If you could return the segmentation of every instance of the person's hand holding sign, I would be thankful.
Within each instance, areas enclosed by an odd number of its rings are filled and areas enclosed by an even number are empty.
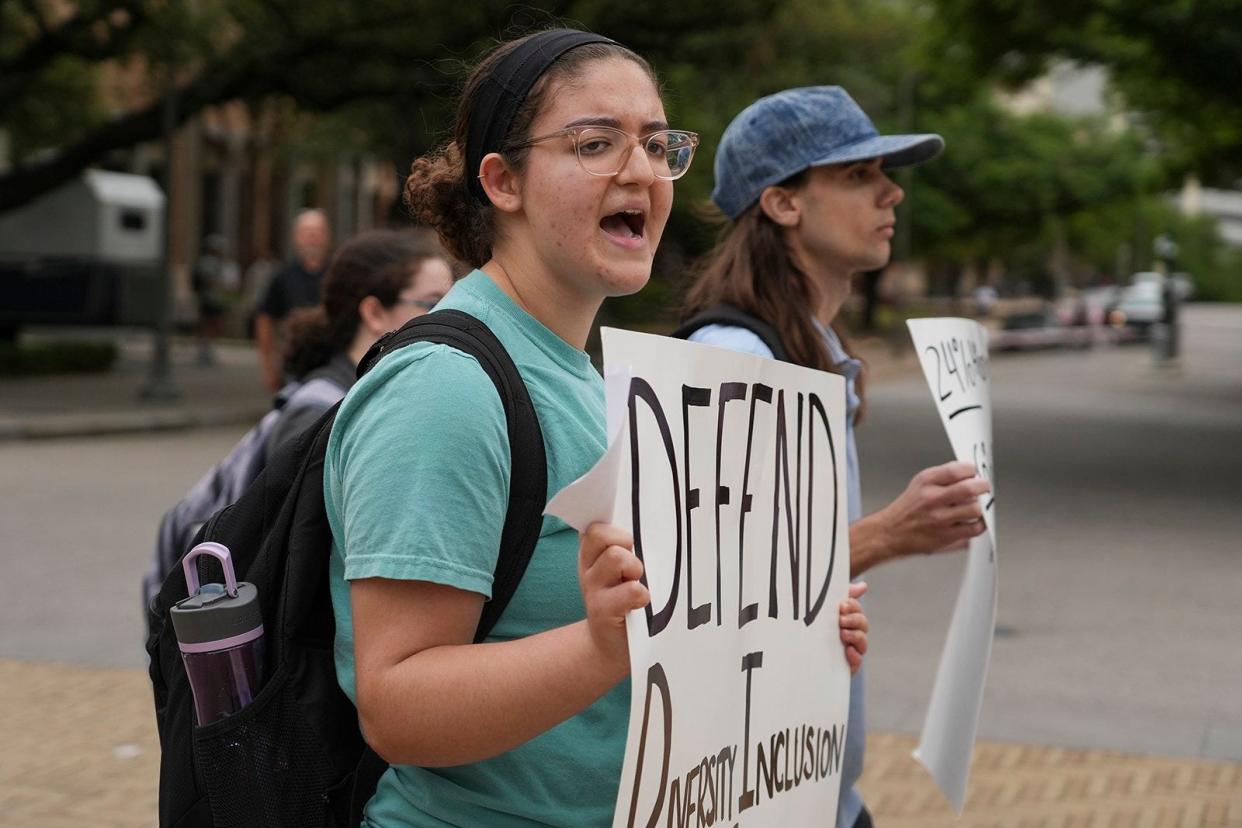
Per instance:
[[[848,598],[839,604],[840,639],[845,649],[845,656],[850,668],[851,675],[856,674],[860,668],[867,649],[867,636],[869,624],[858,599],[867,591],[866,582],[850,583]]]
[[[992,490],[991,483],[979,475],[976,467],[969,462],[954,461],[922,470],[912,478],[905,491],[886,507],[855,522],[851,527],[851,573],[857,575],[886,560],[918,554],[962,550],[969,539],[985,532],[986,526],[978,497]]]
[[[644,608],[650,601],[649,590],[640,580],[643,574],[643,564],[633,552],[633,538],[628,531],[611,524],[592,523],[580,537],[580,549],[578,569],[579,580],[587,613],[587,621],[592,640],[611,670],[615,670],[618,680],[629,673],[629,657],[625,618],[627,611]]]

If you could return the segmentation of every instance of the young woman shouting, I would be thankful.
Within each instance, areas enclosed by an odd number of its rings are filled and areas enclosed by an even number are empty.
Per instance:
[[[334,539],[331,582],[337,625],[336,657],[339,681],[356,701],[364,734],[377,753],[392,764],[365,811],[369,826],[452,826],[601,825],[612,821],[626,737],[629,699],[625,614],[650,600],[627,531],[598,523],[581,536],[557,518],[544,518],[536,551],[513,598],[486,641],[471,643],[492,583],[509,491],[510,457],[504,415],[496,390],[476,360],[448,346],[418,342],[388,355],[355,386],[339,411],[325,460],[325,498]],[[641,57],[607,38],[571,30],[551,30],[499,46],[473,71],[460,100],[454,137],[440,152],[415,162],[406,185],[406,201],[420,220],[436,229],[448,250],[477,269],[456,284],[438,307],[466,312],[485,323],[512,357],[530,393],[544,437],[549,496],[588,470],[605,451],[604,384],[583,349],[595,314],[606,297],[632,293],[645,285],[670,210],[674,184],[689,166],[698,136],[669,127],[653,71]],[[865,649],[865,620],[850,607],[844,614]]]

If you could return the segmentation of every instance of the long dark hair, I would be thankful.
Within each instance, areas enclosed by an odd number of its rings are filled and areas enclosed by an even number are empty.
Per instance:
[[[490,259],[495,236],[493,207],[476,200],[468,189],[468,176],[478,172],[466,170],[465,149],[475,100],[483,83],[505,56],[539,31],[524,37],[502,43],[483,58],[468,76],[458,102],[453,139],[435,151],[414,161],[404,187],[404,201],[418,223],[435,228],[445,248],[455,257],[473,267],[479,267]],[[537,81],[516,113],[500,153],[511,167],[520,170],[528,150],[520,146],[530,137],[530,129],[540,109],[549,86],[557,80],[576,77],[585,65],[594,61],[617,57],[628,59],[641,67],[659,88],[654,71],[645,59],[620,44],[592,43],[573,48],[558,59]]]
[[[348,241],[337,250],[325,275],[319,305],[294,311],[288,319],[288,337],[285,355],[285,370],[299,380],[310,371],[325,364],[336,354],[350,348],[360,324],[359,303],[368,296],[373,296],[386,308],[393,307],[400,293],[410,284],[411,275],[426,259],[447,258],[430,233],[388,230],[374,230],[361,233]]]
[[[722,303],[730,304],[766,322],[777,330],[790,361],[809,368],[840,373],[813,319],[821,300],[819,289],[792,257],[780,227],[755,203],[725,228],[716,245],[695,267],[683,307],[682,320]],[[854,384],[860,403],[854,422],[860,421],[865,407],[865,365]],[[779,186],[797,188],[805,183],[808,174],[805,170],[781,182]],[[859,358],[837,325],[833,328],[848,356]],[[717,220],[725,224],[724,215],[717,213]]]

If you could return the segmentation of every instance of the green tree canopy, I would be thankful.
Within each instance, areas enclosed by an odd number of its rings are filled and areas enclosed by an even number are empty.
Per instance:
[[[970,63],[980,71],[1012,83],[1022,83],[1044,73],[1050,58],[1061,57],[1105,65],[1128,106],[1142,113],[1166,144],[1166,150],[1181,167],[1198,171],[1205,179],[1229,184],[1242,174],[1242,99],[1237,95],[1236,82],[1242,75],[1242,4],[1235,0],[1045,0],[1035,3],[1018,0],[934,0],[950,43],[966,47]]]
[[[405,160],[444,132],[463,66],[500,36],[560,21],[575,21],[626,42],[661,68],[695,64],[707,72],[729,65],[733,47],[773,11],[773,1],[725,6],[694,0],[672,5],[641,0],[623,6],[591,0],[551,0],[515,12],[508,0],[447,4],[433,0],[369,0],[363,4],[327,0],[201,0],[194,2],[84,0],[68,7],[68,17],[52,13],[67,6],[38,0],[0,0],[0,125],[11,134],[12,167],[0,175],[0,211],[26,203],[114,151],[158,138],[169,90],[174,88],[177,123],[208,106],[236,100],[255,102],[280,96],[311,112],[334,112],[349,107],[367,107],[375,130],[399,130],[390,147]],[[100,64],[106,61],[145,68],[159,94],[129,110],[109,114],[100,110],[96,86]]]

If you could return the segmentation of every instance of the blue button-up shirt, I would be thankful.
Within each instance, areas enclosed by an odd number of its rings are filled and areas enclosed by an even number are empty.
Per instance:
[[[866,738],[863,668],[851,680],[850,702],[837,822],[837,828],[851,828],[861,812],[863,802],[854,784],[862,773]],[[848,516],[851,523],[861,517],[860,478],[854,431],[854,423],[860,403],[854,384],[862,368],[861,362],[848,356],[835,332],[814,321],[823,336],[830,357],[845,380],[846,409],[847,487]],[[758,335],[742,327],[715,324],[702,327],[688,338],[692,341],[772,359],[774,355]]]

